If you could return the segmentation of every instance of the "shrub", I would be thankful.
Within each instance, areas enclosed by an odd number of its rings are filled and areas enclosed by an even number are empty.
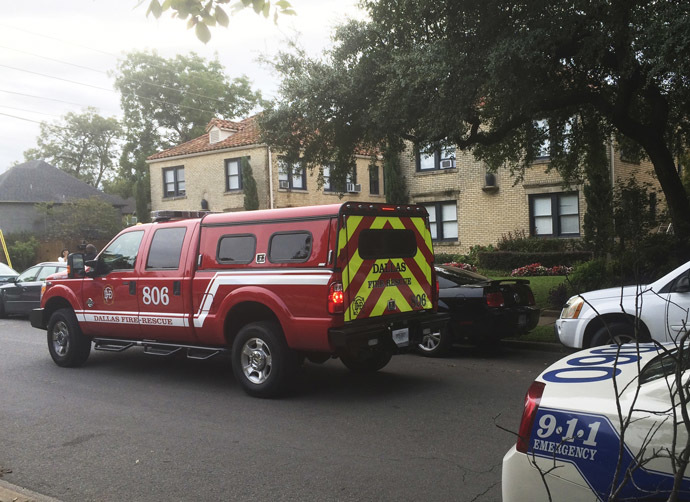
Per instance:
[[[571,295],[571,290],[568,285],[564,282],[550,289],[548,293],[548,301],[550,306],[555,309],[561,309]]]
[[[557,265],[550,267],[543,266],[539,263],[534,263],[529,265],[512,270],[511,275],[515,277],[538,276],[554,276],[567,275],[572,273],[572,267],[568,267],[563,265]]]
[[[461,262],[456,262],[455,261],[451,262],[443,263],[443,265],[449,266],[461,269],[470,271],[474,272],[478,271],[476,267],[470,264]]]
[[[577,263],[591,259],[591,253],[584,251],[554,252],[533,252],[529,253],[505,251],[497,251],[493,252],[483,252],[479,253],[478,267],[493,270],[512,270],[526,265],[532,263],[539,263],[548,268],[561,265],[572,266]]]
[[[36,257],[40,243],[35,237],[31,236],[25,240],[15,241],[11,244],[8,244],[8,250],[12,263],[14,269],[20,272],[36,263]]]

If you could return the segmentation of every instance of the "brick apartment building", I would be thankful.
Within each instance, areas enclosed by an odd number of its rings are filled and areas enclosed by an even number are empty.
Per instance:
[[[329,179],[329,167],[324,168],[324,184],[318,188],[318,173],[308,171],[298,164],[288,166],[280,154],[261,141],[255,115],[238,122],[214,119],[208,124],[206,134],[190,141],[150,156],[147,160],[150,169],[152,209],[206,209],[222,212],[244,210],[244,194],[240,161],[244,157],[248,158],[257,187],[260,209],[289,207],[335,203],[346,200],[384,202],[382,168],[370,169],[371,157],[363,155],[356,156],[356,172],[343,187],[332,186]]]
[[[549,162],[548,150],[527,170],[523,181],[516,185],[507,168],[490,174],[483,163],[475,160],[471,154],[451,148],[431,153],[418,153],[411,144],[401,156],[401,171],[409,191],[410,201],[426,206],[429,212],[436,253],[467,253],[473,245],[495,245],[505,234],[518,232],[543,237],[580,238],[586,209],[582,186],[564,187],[561,177],[554,171],[546,173]],[[318,172],[309,172],[297,164],[288,170],[279,152],[275,152],[261,140],[255,116],[236,122],[214,119],[208,124],[206,134],[185,143],[155,154],[148,158],[151,182],[152,209],[209,209],[213,211],[239,211],[244,209],[244,195],[240,159],[248,157],[257,186],[260,209],[335,203],[347,200],[366,202],[385,202],[383,173],[380,161],[371,171],[371,156],[356,156],[356,175],[343,187],[332,187],[328,179],[328,166],[324,170],[324,185],[318,187]],[[608,146],[609,170],[614,185],[634,177],[640,183],[649,182],[660,192],[651,164],[645,161],[639,163],[621,158],[620,151]]]

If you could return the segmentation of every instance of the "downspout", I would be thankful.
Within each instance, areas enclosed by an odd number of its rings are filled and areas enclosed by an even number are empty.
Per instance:
[[[614,139],[612,138],[610,142],[610,165],[611,181],[611,185],[612,189],[614,188],[615,184],[615,165],[614,160],[615,156]]]
[[[269,179],[269,209],[273,209],[274,207],[273,182],[272,163],[272,158],[270,146],[268,146],[268,157]]]

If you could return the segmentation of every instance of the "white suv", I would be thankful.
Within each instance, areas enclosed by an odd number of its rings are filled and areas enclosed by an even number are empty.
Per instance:
[[[601,345],[613,342],[623,343],[632,341],[636,334],[640,341],[655,340],[661,342],[674,341],[690,327],[690,261],[649,285],[629,286],[593,291],[572,297],[568,300],[555,324],[555,330],[558,337],[565,346],[576,348],[583,348]]]

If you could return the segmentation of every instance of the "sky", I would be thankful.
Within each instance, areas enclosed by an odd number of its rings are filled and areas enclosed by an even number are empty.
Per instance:
[[[36,146],[40,121],[57,122],[68,112],[80,113],[90,106],[97,108],[99,115],[121,117],[118,94],[113,88],[113,78],[108,75],[127,52],[135,50],[155,50],[165,58],[194,52],[208,59],[217,56],[231,79],[245,74],[266,98],[276,96],[279,82],[273,71],[257,61],[260,55],[270,56],[286,46],[287,39],[296,40],[311,55],[317,56],[330,45],[333,28],[348,18],[362,18],[363,14],[356,6],[357,0],[290,0],[298,15],[279,17],[277,25],[247,9],[231,17],[229,27],[212,27],[212,39],[205,45],[186,27],[186,23],[165,13],[157,20],[151,16],[146,17],[147,0],[137,7],[139,0],[33,0],[29,2],[13,2],[12,10],[7,8],[0,19],[0,174],[17,162],[23,162],[23,151]]]

